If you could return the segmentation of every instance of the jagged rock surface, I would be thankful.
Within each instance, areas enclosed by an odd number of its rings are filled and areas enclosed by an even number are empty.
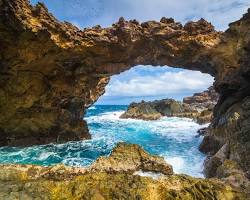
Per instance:
[[[191,107],[186,104],[182,104],[182,102],[177,101],[173,99],[162,99],[164,100],[160,100],[150,101],[148,102],[142,101],[138,103],[131,103],[128,108],[126,112],[125,112],[119,117],[122,118],[130,118],[148,120],[156,120],[164,116],[173,117],[173,116],[184,117],[189,117],[194,118],[197,116],[198,112],[197,110],[193,110]]]
[[[210,110],[213,110],[214,107],[217,103],[219,99],[219,94],[215,91],[214,87],[210,86],[212,87],[207,88],[209,89],[199,93],[196,93],[192,96],[183,98],[183,103],[191,105],[192,107],[196,107],[198,109],[202,109],[206,108]]]
[[[220,95],[219,101],[214,110],[214,118],[208,136],[219,142],[221,146],[228,144],[229,152],[226,159],[237,163],[249,179],[250,173],[250,104],[249,100],[250,92],[250,10],[239,20],[229,25],[229,29],[223,33],[215,31],[212,25],[203,19],[196,22],[190,22],[183,26],[171,19],[164,18],[159,22],[151,21],[139,24],[136,20],[126,21],[122,18],[110,28],[102,28],[98,26],[82,31],[69,23],[58,22],[41,3],[34,7],[30,6],[27,0],[0,0],[0,114],[0,136],[1,146],[8,145],[21,145],[42,144],[52,142],[61,142],[71,140],[78,140],[90,137],[86,123],[81,119],[87,107],[94,103],[103,93],[111,75],[120,73],[138,64],[149,65],[165,65],[199,71],[210,74],[215,77],[215,89]],[[214,155],[215,149],[210,149],[210,157]],[[227,165],[223,162],[217,169]]]
[[[61,23],[51,15],[43,4],[38,4],[34,7],[30,6],[27,0],[0,0],[0,66],[0,114],[1,145],[11,145],[16,146],[21,145],[42,144],[52,142],[62,142],[70,140],[79,140],[90,137],[86,123],[82,120],[85,110],[99,98],[103,93],[111,75],[120,73],[136,65],[141,64],[180,66],[189,69],[199,70],[206,73],[215,74],[215,69],[203,61],[206,52],[214,46],[218,41],[220,33],[214,31],[213,26],[203,19],[183,26],[179,23],[164,18],[159,22],[151,21],[140,24],[136,21],[126,21],[122,18],[110,28],[102,28],[98,26],[83,31],[68,23]]]
[[[133,119],[153,120],[156,120],[162,117],[162,114],[154,108],[153,103],[154,102],[148,102],[142,101],[139,103],[131,103],[128,108],[127,111],[123,113],[120,117],[122,119],[132,118]]]
[[[171,165],[167,164],[164,160],[164,159],[158,156],[154,156],[150,155],[145,151],[138,145],[132,144],[119,143],[115,149],[114,149],[109,157],[101,157],[97,159],[94,164],[90,167],[91,171],[110,171],[111,168],[113,172],[114,171],[124,171],[132,173],[141,170],[145,172],[149,171],[152,172],[161,173],[167,175],[171,175],[173,174],[173,170]]]
[[[23,200],[40,199],[58,200],[65,199],[69,200],[92,199],[100,200],[109,199],[125,199],[168,200],[181,199],[185,200],[200,199],[219,199],[232,200],[236,199],[243,200],[247,199],[247,194],[237,189],[218,180],[212,179],[204,179],[194,178],[184,175],[172,175],[168,170],[167,174],[163,165],[170,166],[164,163],[160,157],[151,156],[137,145],[132,145],[120,144],[114,150],[110,157],[101,159],[88,168],[82,168],[66,167],[62,165],[47,167],[27,165],[0,165],[0,199],[10,200],[17,199]],[[155,171],[158,162],[160,167],[158,172],[164,172],[157,180],[147,177],[143,177],[132,174],[133,170],[128,170],[127,166],[131,164],[132,168],[137,170],[139,165],[150,171],[153,163],[156,167],[151,169]],[[140,156],[143,161],[138,161]],[[121,160],[124,162],[123,168]]]
[[[190,97],[185,97],[182,102],[177,101],[173,99],[169,99],[157,100],[151,102],[147,102],[143,101],[139,103],[131,103],[128,108],[126,112],[121,115],[120,118],[130,118],[148,120],[157,120],[163,116],[174,117],[186,117],[191,118],[195,120],[199,123],[202,124],[211,122],[212,118],[213,109],[216,104],[218,100],[218,95],[215,91],[213,87],[208,88],[210,89],[200,93],[197,93]]]

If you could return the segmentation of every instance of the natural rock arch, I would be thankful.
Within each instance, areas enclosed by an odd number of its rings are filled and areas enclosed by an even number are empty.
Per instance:
[[[230,154],[225,157],[239,162],[244,161],[240,164],[246,171],[250,163],[248,152],[250,148],[249,108],[250,68],[249,56],[250,36],[250,11],[240,20],[231,24],[229,29],[224,33],[215,31],[213,26],[203,19],[196,22],[190,22],[183,26],[172,19],[162,18],[160,22],[150,21],[141,24],[135,20],[127,22],[122,18],[110,28],[102,28],[98,26],[88,29],[81,30],[67,22],[63,23],[58,21],[51,15],[43,4],[38,4],[34,7],[30,6],[27,0],[0,0],[0,114],[0,145],[21,145],[42,144],[50,142],[61,142],[71,140],[78,140],[90,137],[86,124],[81,118],[85,109],[95,102],[104,92],[110,76],[121,72],[139,64],[148,65],[165,65],[199,71],[210,74],[215,77],[215,88],[220,93],[221,97],[214,113],[215,119],[210,137],[219,142],[219,147],[232,142]]]

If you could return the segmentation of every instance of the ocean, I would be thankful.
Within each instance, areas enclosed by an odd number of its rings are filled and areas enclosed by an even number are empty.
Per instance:
[[[197,137],[197,130],[208,125],[199,125],[190,119],[173,117],[164,117],[159,120],[153,121],[147,121],[132,119],[120,119],[119,117],[128,107],[124,105],[96,105],[89,108],[84,118],[88,124],[92,139],[88,140],[74,142],[70,142],[62,144],[52,144],[28,147],[23,148],[19,147],[0,147],[0,163],[36,164],[41,165],[48,166],[60,163],[72,166],[88,166],[99,157],[109,155],[115,145],[119,142],[123,142],[139,144],[147,151],[153,154],[161,156],[170,164],[172,164],[175,173],[182,173],[198,177],[203,177],[202,171],[205,155],[198,151],[198,147],[203,137]]]

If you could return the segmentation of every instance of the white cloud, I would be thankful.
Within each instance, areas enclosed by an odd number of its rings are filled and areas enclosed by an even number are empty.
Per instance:
[[[102,13],[99,13],[99,17],[95,18],[91,23],[105,25],[103,26],[108,26],[115,22],[121,15],[127,19],[137,19],[141,21],[152,20],[159,20],[162,16],[168,17],[172,17],[178,21],[185,23],[190,20],[197,20],[203,17],[207,20],[212,22],[218,30],[225,30],[230,22],[237,20],[246,12],[248,7],[250,7],[250,3],[249,0],[173,0],[118,0],[102,0],[103,4],[103,9]]]
[[[213,77],[207,74],[205,74],[195,71],[185,70],[180,71],[170,71],[162,73],[155,74],[149,75],[139,75],[134,76],[127,80],[122,80],[118,77],[124,75],[122,74],[113,78],[108,86],[107,85],[105,96],[122,96],[126,97],[151,96],[168,96],[185,93],[190,93],[198,91],[202,91],[212,85],[213,81]]]
[[[190,20],[196,20],[202,17],[212,22],[218,30],[225,30],[230,22],[237,20],[246,12],[248,7],[250,7],[250,0],[60,0],[62,1],[54,0],[39,0],[44,2],[49,7],[50,11],[56,15],[60,20],[75,21],[82,26],[93,26],[99,24],[103,26],[108,26],[117,21],[119,17],[123,16],[127,19],[139,19],[141,22],[149,20],[158,20],[162,17],[172,17],[178,21],[184,23]],[[37,2],[38,0],[32,0],[33,3]]]

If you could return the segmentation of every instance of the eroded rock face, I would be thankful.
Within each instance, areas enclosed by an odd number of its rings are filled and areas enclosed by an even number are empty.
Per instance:
[[[98,26],[90,29],[80,30],[76,27],[68,23],[61,23],[51,15],[42,3],[34,7],[29,5],[27,0],[1,0],[0,7],[0,75],[0,114],[1,145],[21,145],[42,144],[52,142],[62,142],[70,140],[79,140],[90,137],[86,124],[82,119],[86,108],[95,102],[103,93],[111,75],[120,73],[138,64],[181,66],[188,69],[198,70],[215,75],[215,68],[209,64],[203,62],[209,57],[205,54],[219,42],[219,33],[214,30],[212,25],[203,19],[197,22],[189,23],[184,26],[169,19],[163,18],[160,22],[150,21],[141,24],[134,20],[128,22],[122,18],[110,28],[102,28]]]
[[[146,151],[143,150],[140,146],[135,144],[131,144],[119,143],[116,148],[114,148],[111,154],[108,158],[106,157],[101,157],[97,159],[97,160],[90,168],[91,171],[115,171],[113,172],[120,171],[125,171],[131,173],[142,170],[142,171],[146,172],[150,172],[161,173],[167,175],[173,175],[173,171],[172,166],[166,163],[162,157],[149,155]]]
[[[196,93],[192,96],[183,98],[183,103],[188,104],[192,106],[197,108],[198,109],[202,109],[206,108],[210,110],[213,110],[214,107],[217,103],[219,99],[219,95],[215,90],[213,86],[212,86],[208,88],[209,89],[199,93]]]
[[[148,65],[165,65],[199,71],[210,74],[215,77],[215,89],[220,95],[219,101],[214,110],[214,118],[209,136],[223,144],[229,143],[229,152],[228,159],[237,163],[249,177],[250,127],[249,105],[250,87],[250,10],[238,21],[232,23],[226,32],[216,32],[211,24],[202,19],[196,22],[190,22],[183,26],[172,19],[163,18],[160,22],[151,21],[140,24],[135,20],[128,22],[121,18],[118,23],[109,28],[102,28],[98,26],[89,29],[81,30],[68,23],[61,23],[51,15],[42,3],[34,7],[29,5],[27,0],[0,0],[0,114],[1,145],[23,145],[42,144],[50,142],[61,142],[69,140],[77,140],[90,137],[86,124],[82,119],[85,109],[95,102],[103,93],[111,75],[120,73],[138,64]]]
[[[224,183],[218,180],[193,178],[185,175],[172,175],[172,169],[159,157],[151,156],[137,145],[127,145],[121,142],[113,151],[110,157],[105,158],[101,158],[89,168],[77,168],[67,167],[60,165],[49,167],[26,165],[0,165],[0,198],[7,200],[18,199],[22,200],[37,199],[47,199],[51,200],[70,199],[94,199],[98,200],[111,199],[145,199],[150,200],[181,199],[185,200],[198,199],[223,199],[227,200],[240,199],[247,199],[247,193]],[[144,169],[155,172],[157,168],[163,174],[156,180],[149,177],[143,177],[133,174],[132,172],[139,169]]]
[[[218,176],[217,170],[222,171],[228,164],[224,163],[225,161],[234,163],[231,167],[237,166],[236,170],[244,171],[245,175],[244,176],[249,178],[249,171],[250,161],[249,152],[250,148],[249,141],[250,131],[249,123],[250,125],[249,116],[249,96],[238,102],[231,105],[230,109],[226,111],[226,113],[215,119],[209,130],[209,132],[200,147],[201,150],[209,155],[208,159],[205,163],[205,169],[211,169],[211,165],[214,171],[212,175]],[[216,165],[212,166],[213,160],[218,160],[217,153],[220,152],[225,144],[228,146],[228,152],[224,159],[218,161]],[[207,141],[211,141],[207,143],[211,145],[206,145]],[[211,174],[208,175],[211,177]],[[242,182],[242,180],[239,181]]]
[[[76,174],[73,177],[61,179],[45,178],[32,178],[26,171],[22,172],[19,168],[19,166],[14,166],[17,168],[9,168],[11,175],[8,180],[4,179],[0,179],[0,198],[8,200],[18,199],[23,200],[31,200],[36,198],[54,200],[60,200],[65,199],[69,200],[92,199],[100,200],[111,199],[143,199],[151,200],[180,199],[191,200],[196,198],[201,199],[222,199],[229,200],[240,199],[244,200],[248,199],[247,194],[243,193],[236,189],[217,180],[209,180],[194,178],[183,175],[175,175],[167,177],[163,177],[158,180],[154,180],[148,177],[142,177],[137,175],[127,174],[124,172],[109,173],[105,172],[90,172],[83,174]],[[16,173],[22,173],[23,177],[12,179],[12,170]],[[41,169],[46,172],[47,168]],[[35,174],[36,170],[32,169]]]
[[[120,117],[121,119],[125,119],[130,118],[134,119],[151,120],[156,120],[162,117],[162,114],[154,108],[153,102],[148,102],[142,101],[139,103],[131,103],[128,108],[126,112],[123,113]]]
[[[185,117],[190,118],[196,120],[199,124],[203,124],[211,122],[213,115],[213,109],[216,104],[218,100],[219,96],[215,91],[213,87],[208,88],[210,89],[200,93],[197,93],[190,97],[185,97],[182,102],[172,99],[168,99],[158,100],[147,102],[143,101],[139,103],[131,103],[128,108],[126,112],[121,115],[120,118],[130,118],[148,120],[157,120],[163,116],[172,117]]]
[[[193,110],[190,106],[182,104],[182,103],[173,99],[164,99],[162,100],[149,101],[149,102],[142,101],[138,103],[131,103],[128,108],[126,112],[121,115],[120,118],[130,118],[148,120],[156,120],[164,116],[172,117],[176,116],[181,117],[194,117],[198,114],[198,110]]]

